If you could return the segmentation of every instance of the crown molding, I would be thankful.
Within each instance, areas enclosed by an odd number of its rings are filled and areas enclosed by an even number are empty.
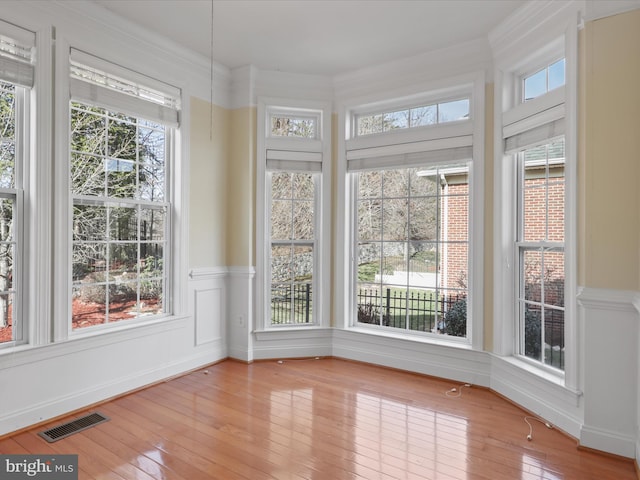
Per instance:
[[[524,6],[517,10],[489,33],[488,38],[494,58],[500,63],[509,57],[514,57],[514,52],[525,51],[530,52],[539,48],[548,43],[550,38],[560,37],[564,34],[569,24],[575,23],[576,27],[581,23],[585,5],[584,0],[541,0],[528,2]],[[513,59],[506,61],[513,64]]]

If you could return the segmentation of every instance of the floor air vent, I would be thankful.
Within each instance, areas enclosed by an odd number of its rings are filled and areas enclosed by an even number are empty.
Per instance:
[[[40,436],[51,443],[62,439],[73,434],[109,420],[108,418],[99,413],[95,412],[58,426],[52,428],[48,430],[39,433]]]

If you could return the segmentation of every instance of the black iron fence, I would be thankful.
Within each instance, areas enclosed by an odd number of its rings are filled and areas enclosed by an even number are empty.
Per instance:
[[[466,331],[466,294],[462,293],[436,296],[435,292],[431,291],[403,290],[390,288],[380,289],[359,289],[357,296],[358,310],[358,322],[374,324],[418,331],[448,333],[451,329],[449,323],[454,321],[465,325],[461,328],[456,328],[456,335],[464,335]],[[459,315],[453,318],[448,314],[454,306],[459,306]]]
[[[312,320],[312,295],[311,284],[298,284],[288,285],[276,285],[271,287],[271,324],[297,324],[310,323]]]

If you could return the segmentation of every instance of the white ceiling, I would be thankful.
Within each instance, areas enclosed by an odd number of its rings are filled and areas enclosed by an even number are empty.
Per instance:
[[[230,69],[251,64],[261,69],[309,74],[332,75],[347,72],[486,36],[489,31],[527,1],[520,0],[213,0],[214,59]],[[98,4],[148,29],[165,36],[209,59],[211,50],[211,0],[93,0]]]

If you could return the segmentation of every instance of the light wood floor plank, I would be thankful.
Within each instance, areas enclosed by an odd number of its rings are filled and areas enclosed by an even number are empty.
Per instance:
[[[526,440],[529,428],[523,419],[527,413],[487,389],[462,387],[459,383],[337,359],[265,361],[250,365],[227,361],[159,384],[103,404],[97,409],[109,417],[110,421],[49,445],[31,430],[0,440],[0,453],[36,454],[75,453],[79,455],[80,479],[85,480],[268,480],[386,480],[409,479],[478,480],[552,480],[556,479],[603,480],[637,480],[633,462],[590,451],[578,450],[575,439],[533,420],[533,441]],[[448,396],[446,392],[455,387],[461,396]]]

